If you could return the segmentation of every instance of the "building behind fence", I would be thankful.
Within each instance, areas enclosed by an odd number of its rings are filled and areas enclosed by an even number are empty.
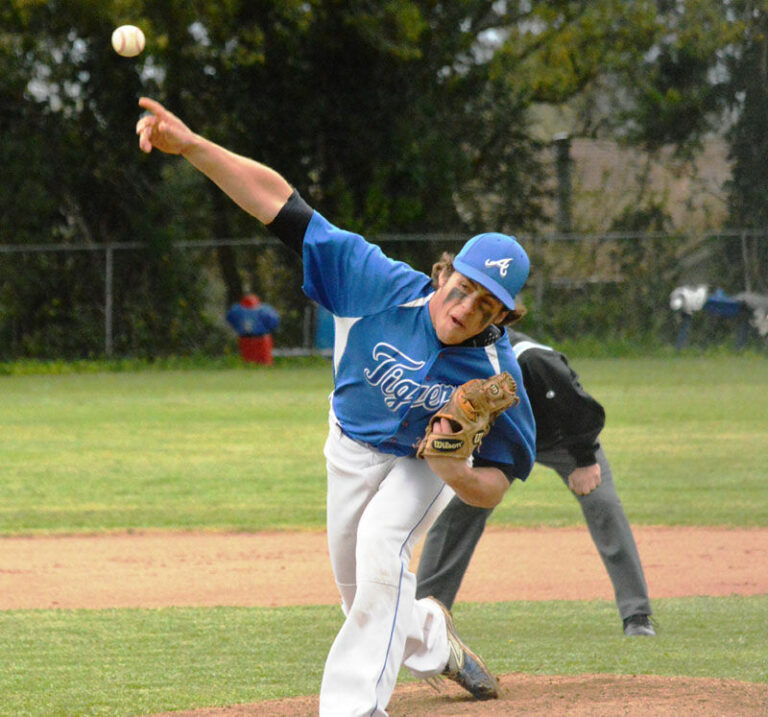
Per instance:
[[[26,358],[151,357],[166,354],[220,355],[237,352],[237,336],[226,323],[226,292],[219,273],[216,250],[227,246],[234,252],[248,292],[255,292],[280,313],[280,324],[274,336],[275,354],[310,353],[323,349],[317,333],[320,317],[316,308],[301,292],[301,267],[298,259],[269,236],[246,239],[178,242],[158,254],[144,243],[0,246],[0,360]],[[519,237],[531,256],[532,272],[521,299],[529,312],[518,327],[547,341],[591,340],[608,344],[693,346],[718,345],[765,350],[768,345],[768,233],[743,230],[693,236],[657,234],[558,235]],[[372,238],[390,257],[403,260],[428,274],[442,251],[457,252],[468,237],[454,234],[382,235]],[[673,292],[703,301],[687,303],[673,300]],[[165,290],[168,281],[182,282],[188,290]],[[95,299],[85,304],[77,297],[89,292]],[[136,270],[122,271],[128,263]]]

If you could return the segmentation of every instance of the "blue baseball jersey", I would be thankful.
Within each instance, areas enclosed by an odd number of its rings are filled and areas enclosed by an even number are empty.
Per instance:
[[[472,378],[485,378],[506,370],[516,380],[520,402],[497,418],[475,455],[478,459],[511,467],[506,473],[525,480],[535,459],[535,423],[516,358],[505,331],[495,343],[480,347],[443,345],[437,337],[429,313],[428,302],[434,292],[429,277],[404,263],[388,259],[381,250],[358,235],[338,228],[314,211],[303,238],[304,293],[332,313],[335,321],[333,411],[345,435],[390,454],[413,456],[431,417],[449,398],[454,389]]]

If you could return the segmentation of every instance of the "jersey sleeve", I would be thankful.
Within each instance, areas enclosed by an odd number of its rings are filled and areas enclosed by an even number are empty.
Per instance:
[[[339,229],[315,211],[307,228],[303,244],[304,283],[303,288],[306,295],[339,317],[352,317],[370,315],[396,305],[400,305],[425,294],[430,284],[430,278],[404,263],[388,258],[379,247],[368,242],[358,234]]]
[[[525,481],[532,470],[536,454],[536,442],[537,428],[529,396],[523,378],[521,368],[505,335],[495,343],[497,363],[491,364],[492,372],[507,371],[517,383],[518,403],[505,411],[492,423],[490,430],[474,453],[474,466],[491,466],[499,468],[511,482],[515,478]]]
[[[533,468],[536,452],[536,428],[530,405],[524,392],[517,391],[521,401],[516,407],[509,409],[498,417],[472,458],[475,466],[492,466],[501,469],[510,481],[515,478],[525,481]]]

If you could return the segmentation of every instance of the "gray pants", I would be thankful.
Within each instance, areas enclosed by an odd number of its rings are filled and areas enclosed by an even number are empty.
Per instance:
[[[592,538],[611,579],[619,612],[622,619],[638,613],[652,614],[642,567],[634,538],[622,505],[615,489],[611,469],[604,452],[601,447],[597,454],[602,480],[601,485],[586,496],[575,496],[579,502]],[[484,530],[486,521],[492,510],[469,506],[455,496],[439,517],[427,535],[419,565],[417,598],[433,595],[451,608],[476,546]],[[568,476],[575,467],[575,461],[567,451],[560,449],[538,453],[536,461],[556,471],[567,486]]]

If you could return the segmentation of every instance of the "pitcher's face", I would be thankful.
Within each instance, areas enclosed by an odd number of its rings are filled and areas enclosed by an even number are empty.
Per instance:
[[[503,304],[482,286],[455,270],[451,275],[441,274],[438,280],[439,286],[429,303],[430,316],[439,340],[446,345],[457,345],[482,332],[492,324],[502,322],[507,312]]]

